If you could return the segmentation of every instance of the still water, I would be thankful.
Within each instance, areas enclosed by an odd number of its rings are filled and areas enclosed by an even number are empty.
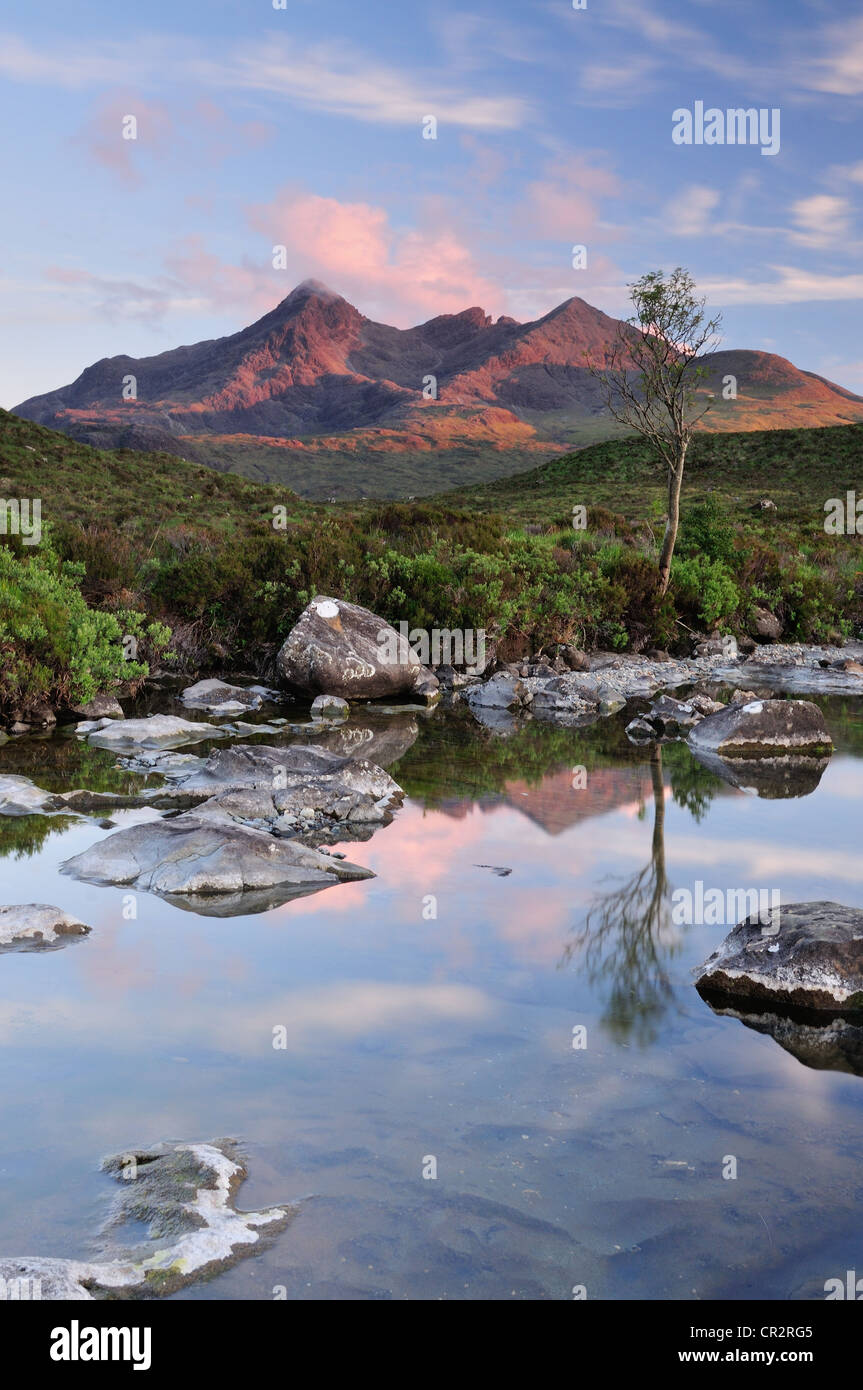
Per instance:
[[[60,863],[112,832],[93,818],[0,818],[0,901],[54,903],[92,925],[92,934],[60,949],[0,954],[0,1255],[91,1256],[115,1187],[97,1168],[103,1155],[170,1140],[240,1139],[250,1168],[238,1205],[242,1209],[296,1201],[299,1213],[270,1248],[175,1297],[190,1299],[344,1299],[568,1299],[582,1285],[589,1299],[822,1298],[825,1280],[863,1266],[861,1143],[863,1076],[806,1065],[772,1038],[711,1010],[693,988],[691,975],[730,926],[674,926],[669,908],[675,888],[778,888],[784,902],[829,899],[863,908],[859,798],[863,787],[863,709],[858,701],[823,701],[837,750],[814,792],[778,801],[741,793],[698,767],[683,744],[664,745],[659,755],[628,745],[622,716],[573,731],[534,723],[503,737],[454,712],[355,718],[358,743],[377,749],[408,796],[391,823],[366,840],[337,846],[377,875],[249,916],[200,916],[138,892],[136,920],[123,920],[124,889],[89,885],[59,873]],[[23,773],[51,790],[80,786],[119,790],[141,780],[115,770],[116,756],[62,735],[13,741],[0,750],[0,773]],[[153,812],[115,812],[116,825]],[[722,1177],[733,1156],[738,1177]]]

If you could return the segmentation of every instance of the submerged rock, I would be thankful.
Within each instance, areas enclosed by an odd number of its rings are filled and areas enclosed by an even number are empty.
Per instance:
[[[688,741],[693,749],[715,754],[726,759],[746,759],[772,755],[823,756],[832,753],[832,740],[819,707],[809,702],[796,700],[758,700],[750,703],[730,705],[720,712],[707,716],[691,731]]]
[[[29,1285],[28,1297],[43,1300],[82,1300],[167,1295],[201,1279],[208,1278],[258,1250],[288,1225],[297,1208],[288,1205],[244,1213],[236,1210],[236,1193],[247,1172],[231,1140],[214,1143],[171,1144],[117,1155],[103,1162],[102,1168],[120,1183],[120,1193],[102,1234],[103,1243],[97,1259],[84,1261],[46,1257],[20,1257],[0,1259],[0,1280],[8,1298],[10,1286]],[[142,1224],[148,1238],[131,1245],[110,1240],[116,1231]]]
[[[216,679],[209,679],[200,681],[184,690],[180,697],[183,703],[191,708],[198,708],[210,712],[227,714],[242,713],[250,709],[259,709],[262,703],[262,695],[255,690],[226,683]]]
[[[248,893],[258,893],[261,910],[296,895],[320,889],[339,881],[373,877],[372,871],[345,861],[337,861],[295,840],[277,839],[264,831],[232,822],[227,814],[211,818],[187,812],[179,816],[135,825],[116,832],[61,865],[62,870],[86,881],[137,887],[206,913],[205,899],[213,897],[231,898],[231,914],[255,910],[245,899]]]
[[[121,750],[137,747],[148,748],[154,747],[171,748],[212,738],[224,737],[228,730],[205,722],[192,722],[176,716],[156,714],[145,718],[98,721],[99,727],[83,728],[79,725],[76,733],[84,732],[90,743],[103,747]]]
[[[792,904],[773,911],[768,925],[755,913],[737,925],[699,970],[695,986],[704,997],[717,996],[752,1004],[766,1001],[777,1005],[832,1012],[863,1011],[863,910],[829,902]]]
[[[425,699],[437,686],[436,678],[419,661],[406,638],[366,608],[318,594],[306,607],[277,655],[277,670],[287,687],[308,695],[330,694],[348,700],[363,700],[409,693],[420,688]]]
[[[55,948],[68,944],[72,939],[88,934],[92,928],[56,907],[44,904],[27,904],[0,906],[0,950],[21,949],[42,949]]]

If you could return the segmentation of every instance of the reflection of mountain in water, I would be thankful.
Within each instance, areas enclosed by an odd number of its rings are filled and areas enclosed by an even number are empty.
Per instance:
[[[643,805],[653,793],[649,770],[642,764],[591,770],[585,788],[573,788],[573,770],[569,769],[545,776],[539,786],[531,786],[523,781],[507,782],[503,800],[526,815],[550,835],[556,835],[593,817],[635,804]]]

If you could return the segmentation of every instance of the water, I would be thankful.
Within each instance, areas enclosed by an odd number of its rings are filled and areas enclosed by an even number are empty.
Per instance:
[[[97,1168],[103,1155],[169,1140],[240,1139],[249,1163],[241,1208],[297,1201],[298,1215],[271,1247],[177,1298],[569,1299],[580,1285],[591,1299],[822,1298],[824,1282],[863,1261],[858,1222],[863,1077],[806,1066],[772,1038],[713,1012],[692,987],[691,972],[726,935],[727,926],[674,927],[667,916],[674,888],[778,886],[784,902],[828,898],[863,908],[859,821],[863,720],[859,703],[824,701],[837,749],[816,791],[799,799],[769,800],[744,795],[701,770],[683,745],[665,745],[660,760],[627,744],[620,717],[580,731],[537,725],[502,739],[455,715],[390,717],[370,726],[404,753],[389,769],[410,794],[402,810],[369,840],[339,846],[378,875],[250,916],[202,917],[138,892],[136,921],[123,919],[124,890],[83,884],[58,872],[59,863],[110,833],[95,821],[34,817],[0,820],[2,902],[52,902],[91,924],[92,934],[59,950],[0,955],[0,1194],[0,1255],[90,1255],[113,1188]],[[61,737],[17,741],[0,749],[0,772],[25,772],[39,783],[121,790],[138,781],[115,770],[115,757]],[[284,1026],[287,1047],[273,1048],[274,1029]],[[733,1156],[738,1178],[721,1176]]]

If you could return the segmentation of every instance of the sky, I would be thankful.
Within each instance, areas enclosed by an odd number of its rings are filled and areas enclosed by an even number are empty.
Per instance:
[[[174,0],[125,6],[96,0],[55,7],[0,0],[0,120],[4,134],[4,252],[0,273],[0,404],[7,407],[74,380],[93,361],[123,352],[136,357],[237,331],[268,311],[305,278],[319,278],[370,317],[403,327],[474,305],[528,321],[576,294],[617,317],[627,312],[627,285],[646,270],[684,265],[723,322],[723,347],[768,349],[863,394],[863,7],[840,0],[574,0],[470,0],[464,6],[442,0]],[[740,107],[764,114],[754,143],[731,143],[726,111]],[[697,141],[696,103],[707,113],[704,141]],[[691,143],[674,140],[686,132],[681,112],[692,113]]]

